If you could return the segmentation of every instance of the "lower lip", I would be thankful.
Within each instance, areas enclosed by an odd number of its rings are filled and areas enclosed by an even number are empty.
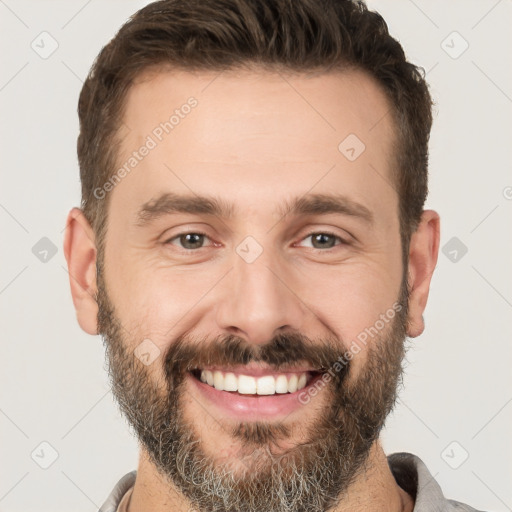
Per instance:
[[[186,376],[191,382],[206,399],[217,407],[222,410],[223,414],[227,414],[237,419],[255,420],[260,419],[277,419],[285,417],[305,406],[309,401],[303,404],[299,400],[299,396],[305,402],[304,398],[308,396],[308,391],[321,376],[321,374],[314,377],[306,387],[293,393],[255,396],[253,395],[244,395],[233,392],[221,391],[199,380],[190,374]]]

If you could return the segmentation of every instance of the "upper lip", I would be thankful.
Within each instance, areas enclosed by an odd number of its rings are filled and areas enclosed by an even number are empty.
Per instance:
[[[241,374],[256,377],[267,375],[279,375],[289,373],[293,373],[316,372],[321,371],[310,366],[286,367],[278,369],[271,367],[266,367],[256,363],[251,363],[247,365],[240,365],[232,367],[224,367],[211,365],[195,368],[199,370],[221,371],[226,373],[231,372],[237,374]]]

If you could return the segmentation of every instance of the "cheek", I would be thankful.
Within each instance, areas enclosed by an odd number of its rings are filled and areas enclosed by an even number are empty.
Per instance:
[[[219,276],[208,267],[182,270],[170,268],[159,262],[137,262],[132,258],[120,262],[119,268],[112,278],[112,284],[115,280],[115,294],[112,298],[115,302],[119,317],[123,320],[125,327],[132,333],[136,333],[138,337],[149,338],[160,347],[164,347],[173,339],[180,335],[188,327],[189,317],[193,316],[204,298],[219,280]]]
[[[302,296],[308,297],[308,305],[315,313],[319,320],[335,332],[337,336],[344,344],[345,348],[350,348],[356,340],[360,348],[355,355],[354,359],[363,360],[368,349],[374,341],[379,339],[389,325],[389,318],[395,314],[396,302],[399,296],[400,282],[399,271],[391,273],[380,266],[374,266],[363,264],[355,264],[348,268],[340,268],[334,271],[332,269],[316,276],[314,281],[323,285],[313,287],[309,284],[307,289],[303,288]],[[362,344],[359,340],[363,339],[368,330],[375,332],[377,328],[378,335],[367,338],[367,344]],[[360,364],[354,360],[354,366]],[[388,321],[383,323],[383,317]]]

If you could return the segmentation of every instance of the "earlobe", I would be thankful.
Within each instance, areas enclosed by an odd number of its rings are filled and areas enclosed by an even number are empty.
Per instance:
[[[98,308],[96,300],[97,287],[96,282],[96,257],[97,253],[94,233],[83,213],[79,208],[74,208],[68,213],[64,243],[64,252],[67,263],[72,297],[80,327],[89,334],[93,335],[97,334],[97,320]]]
[[[424,331],[424,322],[423,315],[427,302],[431,279],[437,263],[440,237],[440,218],[436,211],[426,209],[423,213],[417,230],[412,234],[409,249],[408,282],[410,292],[409,297],[409,305],[407,334],[410,338],[418,336]]]

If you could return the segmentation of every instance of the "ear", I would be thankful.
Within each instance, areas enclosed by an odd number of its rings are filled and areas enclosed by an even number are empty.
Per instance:
[[[424,331],[424,323],[423,314],[427,302],[432,275],[437,263],[440,238],[440,217],[435,211],[425,210],[422,214],[418,229],[412,234],[409,248],[408,281],[410,293],[409,298],[409,306],[407,334],[410,338],[418,336]]]
[[[97,322],[98,306],[96,300],[96,257],[97,253],[94,233],[89,223],[79,208],[74,208],[68,213],[64,243],[64,252],[67,263],[72,297],[79,325],[87,334],[97,335]]]

